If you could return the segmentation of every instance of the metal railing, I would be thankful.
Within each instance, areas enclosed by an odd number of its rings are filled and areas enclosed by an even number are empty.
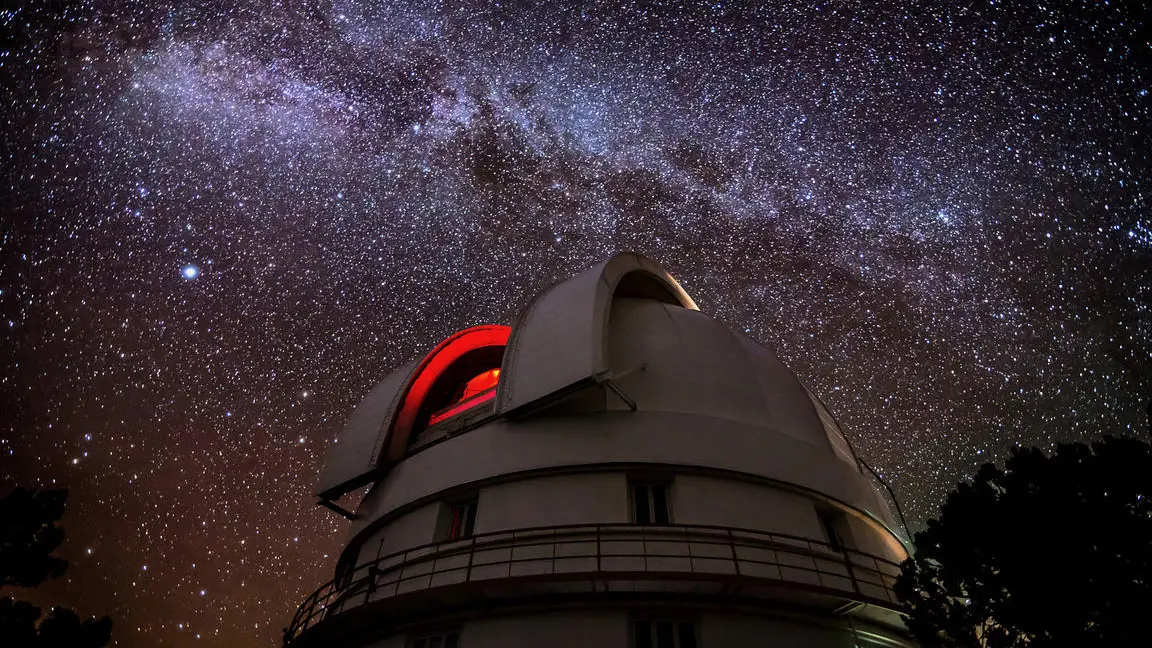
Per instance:
[[[880,473],[862,459],[857,458],[857,462],[865,470],[860,470],[868,479],[872,487],[884,502],[890,512],[895,512],[903,530],[903,535],[894,529],[890,529],[895,533],[900,541],[907,547],[911,546],[912,533],[908,525],[898,498],[895,492]]]
[[[433,543],[390,554],[360,565],[339,579],[326,583],[303,602],[283,636],[286,644],[314,625],[345,610],[405,594],[447,586],[523,577],[559,577],[592,580],[628,579],[632,580],[685,578],[761,581],[820,590],[845,598],[899,607],[891,588],[901,567],[893,561],[850,549],[837,549],[821,541],[785,534],[707,525],[646,525],[614,524],[537,527],[473,535],[467,539]]]

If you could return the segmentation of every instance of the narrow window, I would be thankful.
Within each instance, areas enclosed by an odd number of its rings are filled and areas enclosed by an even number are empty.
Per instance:
[[[411,644],[411,648],[459,648],[459,632],[437,634],[420,636],[412,640]]]
[[[633,648],[697,648],[696,631],[694,623],[687,621],[657,620],[635,620],[633,624]]]
[[[652,484],[633,484],[632,489],[633,511],[633,519],[637,524],[648,525],[664,525],[670,523],[670,515],[668,499],[668,484]]]
[[[447,540],[454,540],[468,538],[472,536],[474,532],[476,514],[477,510],[477,499],[468,501],[450,506],[450,522]]]
[[[833,551],[842,552],[847,548],[850,541],[847,526],[847,522],[843,514],[835,511],[818,510],[817,515],[822,529],[827,539],[827,543]]]

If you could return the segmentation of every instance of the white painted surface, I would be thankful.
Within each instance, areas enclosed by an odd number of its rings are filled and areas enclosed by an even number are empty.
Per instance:
[[[346,426],[336,441],[328,449],[315,492],[320,493],[336,487],[375,468],[384,441],[387,423],[391,418],[401,392],[419,361],[413,361],[390,374],[374,386],[353,411]]]
[[[695,304],[670,275],[653,262],[638,255],[622,252],[582,273],[547,290],[535,299],[516,322],[505,356],[500,387],[497,396],[497,411],[506,412],[536,400],[607,369],[607,346],[605,334],[615,288],[624,277],[633,272],[642,272],[659,282],[688,309],[696,309]]]
[[[478,506],[476,532],[481,533],[529,527],[628,522],[627,477],[621,473],[587,473],[555,476],[494,485],[481,491]]]
[[[825,627],[752,616],[706,614],[701,618],[699,632],[702,648],[853,648],[854,644],[850,628],[845,625],[840,627]]]
[[[601,612],[542,613],[530,616],[500,617],[470,622],[465,625],[461,637],[461,648],[628,648],[630,629],[625,611]]]
[[[407,636],[399,635],[364,644],[363,648],[408,648]]]
[[[441,503],[436,502],[416,509],[399,517],[381,529],[375,530],[361,548],[359,554],[358,565],[395,552],[401,551],[433,542]]]
[[[767,425],[772,418],[756,375],[746,353],[737,340],[724,326],[701,313],[649,300],[624,299],[614,302],[609,328],[610,365],[615,372],[625,372],[644,364],[644,369],[627,374],[616,381],[618,386],[633,399],[640,410],[709,415],[756,425]],[[611,407],[624,410],[625,404],[610,399]]]
[[[783,533],[818,539],[823,536],[812,499],[764,486],[736,481],[689,475],[677,476],[673,493],[673,505],[676,523],[714,525],[747,528],[762,531]]]
[[[354,530],[400,506],[461,484],[501,475],[542,468],[623,462],[708,467],[756,475],[811,489],[865,510],[876,511],[882,506],[864,476],[835,457],[828,444],[818,446],[772,430],[720,418],[686,414],[640,411],[565,417],[540,417],[512,423],[497,421],[431,447],[402,461],[386,476],[382,484],[362,503]]]

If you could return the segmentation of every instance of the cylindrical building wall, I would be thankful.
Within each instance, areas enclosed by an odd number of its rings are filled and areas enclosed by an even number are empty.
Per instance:
[[[796,536],[823,542],[831,541],[832,528],[840,530],[840,541],[849,547],[899,563],[907,555],[894,537],[863,512],[815,493],[749,473],[723,472],[688,464],[613,462],[580,466],[577,472],[570,466],[541,468],[448,485],[385,511],[353,539],[349,546],[356,554],[355,565],[386,554],[447,539],[436,535],[438,522],[453,502],[476,500],[475,534],[527,528],[590,524],[631,523],[635,518],[631,484],[657,483],[666,485],[670,523],[720,526]]]
[[[415,639],[458,634],[461,646],[469,648],[581,648],[592,646],[599,648],[637,648],[635,625],[637,621],[657,624],[666,622],[674,624],[686,619],[695,633],[698,647],[761,648],[765,646],[786,646],[790,648],[862,648],[892,646],[884,638],[863,632],[845,633],[841,625],[822,623],[816,620],[729,613],[715,610],[702,610],[671,617],[667,609],[639,609],[633,611],[609,611],[586,609],[510,614],[470,619],[421,632],[382,639],[366,644],[365,648],[412,648]],[[674,627],[675,634],[680,634],[680,627]]]

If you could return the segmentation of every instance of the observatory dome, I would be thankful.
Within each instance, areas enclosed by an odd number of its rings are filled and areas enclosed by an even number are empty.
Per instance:
[[[475,646],[604,644],[661,648],[751,645],[767,631],[809,645],[909,645],[891,587],[907,548],[875,476],[858,457],[831,413],[770,350],[706,315],[668,273],[643,256],[622,253],[542,293],[509,325],[483,325],[455,333],[421,358],[387,375],[361,402],[326,460],[317,490],[321,503],[352,520],[333,580],[305,601],[285,635],[290,645]],[[341,504],[349,493],[368,489],[353,512]]]

